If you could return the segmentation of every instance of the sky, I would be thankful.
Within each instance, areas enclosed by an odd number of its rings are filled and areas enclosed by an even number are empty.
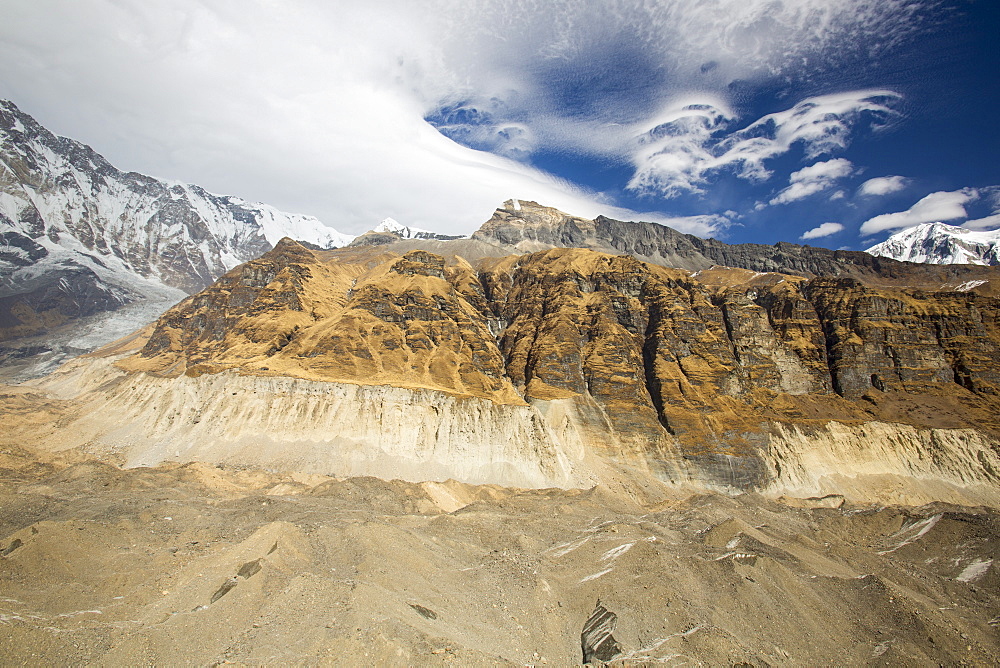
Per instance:
[[[786,241],[861,250],[917,223],[941,221],[981,230],[1000,227],[1000,4],[994,0],[345,0],[0,0],[0,98],[9,99],[52,131],[87,143],[121,169],[184,182],[315,217],[342,232],[360,234],[388,216],[404,224],[449,234],[472,233],[507,198],[534,200],[575,215],[661,222],[690,233],[734,243]]]

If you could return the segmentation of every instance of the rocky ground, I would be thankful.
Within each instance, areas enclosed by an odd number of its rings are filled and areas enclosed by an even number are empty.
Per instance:
[[[87,459],[35,454],[9,445],[0,456],[0,659],[3,665],[106,664],[332,663],[346,665],[573,665],[587,658],[608,659],[615,665],[993,665],[1000,652],[1000,581],[994,559],[1000,546],[1000,522],[995,511],[954,506],[794,508],[754,495],[682,494],[659,488],[524,491],[490,486],[293,476],[192,464],[123,470]]]

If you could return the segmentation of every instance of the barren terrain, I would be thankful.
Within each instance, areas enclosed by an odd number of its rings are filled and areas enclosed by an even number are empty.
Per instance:
[[[42,455],[8,445],[0,457],[0,660],[4,665],[107,664],[329,663],[343,665],[570,665],[582,662],[581,633],[598,604],[605,610],[589,626],[614,633],[601,647],[618,650],[615,665],[990,665],[1000,653],[997,554],[1000,524],[995,511],[939,505],[914,508],[839,505],[838,498],[797,503],[815,508],[796,508],[754,495],[687,494],[654,485],[582,490],[521,490],[487,486],[294,476],[193,464],[123,470],[76,455]]]

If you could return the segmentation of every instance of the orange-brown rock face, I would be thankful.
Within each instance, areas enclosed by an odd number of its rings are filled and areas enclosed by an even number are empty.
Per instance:
[[[761,458],[776,423],[814,430],[831,419],[854,425],[878,419],[924,427],[973,427],[993,433],[997,429],[1000,341],[997,299],[977,294],[869,287],[853,279],[812,278],[715,268],[695,274],[583,249],[559,249],[470,263],[417,250],[400,256],[375,247],[315,252],[287,240],[260,259],[233,270],[212,287],[184,301],[161,318],[143,351],[122,363],[126,368],[166,375],[194,375],[234,369],[242,373],[437,390],[507,405],[573,405],[576,417],[606,458],[643,466],[665,478],[686,465],[703,481],[747,487],[764,483],[771,474]]]
[[[140,354],[125,363],[128,368],[164,374],[197,374],[235,368],[247,373],[290,376],[308,379],[432,389],[491,399],[499,403],[524,403],[504,374],[504,363],[490,330],[490,314],[480,310],[484,305],[473,270],[465,263],[445,269],[443,258],[418,250],[401,257],[377,253],[377,248],[341,252],[333,262],[289,240],[261,259],[238,267],[206,291],[186,300],[163,316]]]

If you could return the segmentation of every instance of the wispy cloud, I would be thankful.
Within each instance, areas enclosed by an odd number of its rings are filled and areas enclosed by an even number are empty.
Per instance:
[[[903,190],[909,183],[909,179],[901,176],[889,176],[885,177],[878,177],[870,179],[861,184],[857,192],[863,196],[882,196]]]
[[[905,211],[883,214],[872,218],[863,223],[860,230],[863,235],[869,235],[888,230],[907,228],[923,223],[949,221],[967,217],[965,205],[978,197],[978,192],[970,187],[955,191],[939,191],[925,196]]]
[[[878,127],[896,114],[892,106],[901,96],[890,90],[870,90],[809,98],[784,111],[764,116],[742,129],[729,131],[734,121],[725,111],[709,105],[690,105],[669,115],[668,119],[640,135],[632,158],[636,172],[627,186],[633,190],[671,197],[687,192],[702,192],[709,176],[722,170],[727,170],[746,180],[762,182],[772,175],[765,162],[788,152],[793,146],[800,145],[808,158],[814,158],[842,150],[849,144],[852,130],[863,122]],[[793,185],[787,199],[777,198],[778,202],[790,201],[824,189],[822,175],[818,174],[811,184]],[[828,168],[841,169],[851,166],[849,162],[832,160]]]
[[[985,204],[988,215],[967,221],[961,226],[968,229],[991,229],[1000,227],[1000,186],[988,186],[977,189],[977,192],[981,201]]]
[[[840,232],[845,229],[842,224],[833,222],[826,222],[806,232],[800,236],[800,239],[805,240],[820,238],[830,236]]]
[[[773,205],[787,203],[805,198],[833,187],[838,180],[846,177],[853,173],[853,166],[850,161],[842,158],[838,158],[829,161],[819,162],[795,172],[790,175],[790,185],[769,202]]]
[[[631,188],[660,196],[704,189],[713,173],[728,169],[752,181],[769,177],[767,161],[799,144],[812,159],[844,148],[857,125],[888,115],[894,93],[872,91],[814,98],[752,123],[737,117],[731,83],[768,77],[803,78],[835,67],[854,53],[876,58],[928,25],[910,0],[784,0],[665,0],[642,4],[627,0],[455,0],[346,2],[198,0],[152,3],[141,0],[89,3],[37,0],[6,4],[0,28],[0,91],[57,132],[89,142],[120,167],[200,183],[207,188],[314,215],[346,232],[360,232],[388,215],[406,224],[448,232],[469,232],[509,196],[536,199],[584,216],[604,212],[612,201],[525,164],[540,150],[599,154],[634,164]],[[678,219],[689,230],[713,234],[727,218]],[[681,111],[666,121],[663,110]]]

